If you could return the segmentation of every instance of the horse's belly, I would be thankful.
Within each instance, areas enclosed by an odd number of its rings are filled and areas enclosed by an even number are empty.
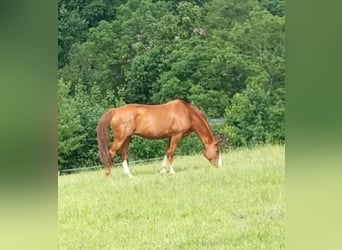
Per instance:
[[[136,133],[134,134],[138,135],[143,138],[148,139],[161,139],[168,138],[171,136],[169,135],[160,135],[146,134]]]
[[[174,134],[184,133],[187,129],[188,128],[183,128],[175,125],[173,124],[169,124],[155,123],[151,123],[147,122],[149,123],[142,124],[142,126],[138,126],[136,129],[135,134],[136,134],[142,137],[150,139],[157,139],[168,138],[172,136]]]
[[[134,133],[142,137],[150,139],[157,139],[168,138],[175,134],[183,133],[187,132],[190,128],[190,124],[188,120],[183,121],[178,117],[171,116],[166,114],[166,115],[159,113],[158,115],[154,114],[155,115],[145,115],[145,117],[138,117]]]
[[[151,139],[159,139],[166,138],[170,137],[172,133],[169,131],[161,130],[157,129],[153,129],[145,128],[146,129],[136,130],[135,133],[136,134],[144,138]]]

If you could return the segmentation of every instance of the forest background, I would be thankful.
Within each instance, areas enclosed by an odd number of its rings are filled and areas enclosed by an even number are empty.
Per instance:
[[[188,1],[166,0],[162,1],[148,0],[58,0],[58,164],[60,170],[100,164],[97,154],[96,129],[97,122],[102,113],[109,108],[131,103],[160,104],[176,98],[185,100],[199,107],[207,115],[217,137],[223,139],[222,148],[235,147],[242,147],[268,143],[283,144],[285,139],[285,3],[281,0],[198,0]],[[163,155],[166,143],[164,140],[150,141],[134,136],[128,152],[131,160],[159,157]],[[176,153],[180,155],[198,153],[202,147],[197,137],[193,134],[181,142]]]

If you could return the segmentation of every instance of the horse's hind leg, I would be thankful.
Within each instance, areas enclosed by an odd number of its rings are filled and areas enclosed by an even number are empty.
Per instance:
[[[121,146],[120,151],[120,157],[122,162],[124,173],[129,177],[133,177],[131,173],[127,162],[128,150],[128,146],[130,142],[131,138],[132,137],[127,137],[126,139]]]
[[[120,148],[123,142],[121,141],[123,140],[119,140],[115,139],[114,143],[111,146],[109,150],[109,153],[112,159],[115,157],[116,153]],[[105,171],[105,175],[108,176],[111,172],[111,166],[106,166]]]

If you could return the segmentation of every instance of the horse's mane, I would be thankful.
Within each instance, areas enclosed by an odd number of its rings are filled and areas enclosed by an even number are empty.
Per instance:
[[[209,125],[206,115],[197,107],[189,103],[184,102],[189,108],[195,112],[195,113],[200,118],[207,129],[209,133],[213,138],[214,139],[215,139],[213,135],[213,133],[211,127]]]

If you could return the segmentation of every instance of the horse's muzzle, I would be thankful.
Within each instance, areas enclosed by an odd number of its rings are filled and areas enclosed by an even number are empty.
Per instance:
[[[216,161],[214,160],[213,160],[209,162],[215,167],[219,169],[222,168],[222,161],[220,158]]]

